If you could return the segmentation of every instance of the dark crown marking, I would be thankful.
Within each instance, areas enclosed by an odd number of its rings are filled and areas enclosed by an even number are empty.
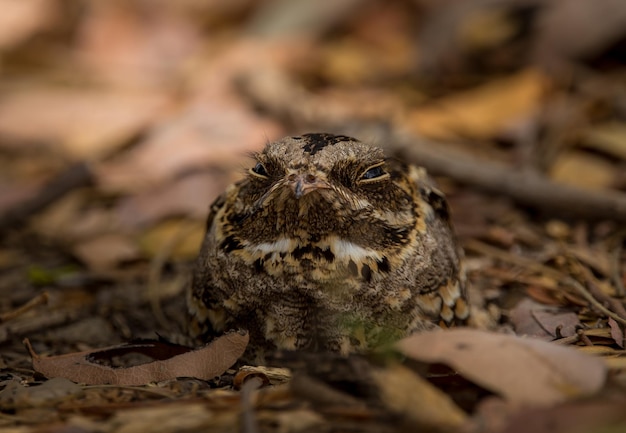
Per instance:
[[[356,139],[342,135],[336,135],[325,133],[309,133],[302,135],[308,141],[302,148],[305,152],[314,155],[321,150],[327,146],[335,145],[340,142],[347,141],[357,141]]]

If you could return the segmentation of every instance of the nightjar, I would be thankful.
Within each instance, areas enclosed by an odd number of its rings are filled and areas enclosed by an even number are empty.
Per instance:
[[[362,350],[395,340],[419,330],[464,323],[469,315],[461,257],[449,219],[447,202],[423,169],[385,157],[382,150],[346,136],[317,133],[291,137],[270,143],[258,154],[245,179],[230,186],[211,206],[205,238],[196,264],[188,299],[192,334],[205,341],[232,329],[247,329],[250,334],[250,344],[243,360],[262,362],[266,353],[277,349],[300,350],[325,350],[345,353]]]

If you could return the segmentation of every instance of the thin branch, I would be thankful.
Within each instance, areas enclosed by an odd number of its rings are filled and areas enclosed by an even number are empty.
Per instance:
[[[555,182],[535,171],[514,169],[504,164],[475,158],[464,152],[451,150],[446,146],[427,141],[408,134],[397,133],[391,135],[389,141],[385,143],[387,149],[405,156],[407,160],[425,167],[429,172],[449,177],[459,182],[473,186],[488,192],[505,195],[522,204],[554,214],[570,217],[594,220],[603,219],[626,222],[626,194],[615,191],[599,190],[587,190]]]
[[[44,291],[28,301],[24,304],[10,311],[0,314],[0,324],[11,320],[16,318],[30,310],[40,305],[44,305],[48,303],[49,297],[48,292]]]

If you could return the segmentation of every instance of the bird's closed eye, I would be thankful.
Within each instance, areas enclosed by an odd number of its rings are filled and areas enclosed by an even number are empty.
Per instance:
[[[250,172],[254,175],[261,178],[265,179],[269,176],[267,171],[265,167],[262,163],[258,162],[254,167],[250,169]]]
[[[386,179],[390,175],[384,170],[383,165],[385,163],[381,163],[370,167],[361,175],[360,182],[365,183]]]

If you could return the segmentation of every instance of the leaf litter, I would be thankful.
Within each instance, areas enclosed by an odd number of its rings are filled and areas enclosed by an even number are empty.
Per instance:
[[[108,431],[273,431],[541,431],[599,431],[623,426],[624,352],[625,215],[623,62],[626,8],[620,0],[553,2],[420,2],[349,1],[307,9],[302,1],[157,3],[147,9],[138,1],[83,6],[78,0],[18,3],[4,0],[0,46],[3,64],[0,73],[0,233],[0,429]],[[438,179],[450,202],[453,220],[466,253],[476,330],[454,330],[411,336],[396,350],[341,357],[330,354],[285,354],[269,366],[235,366],[242,341],[215,341],[228,349],[215,354],[210,347],[156,357],[124,353],[124,342],[160,335],[185,344],[184,287],[210,201],[241,174],[246,155],[283,134],[325,130],[350,134],[385,145],[389,153],[447,177]],[[32,360],[20,341],[32,341]]]

